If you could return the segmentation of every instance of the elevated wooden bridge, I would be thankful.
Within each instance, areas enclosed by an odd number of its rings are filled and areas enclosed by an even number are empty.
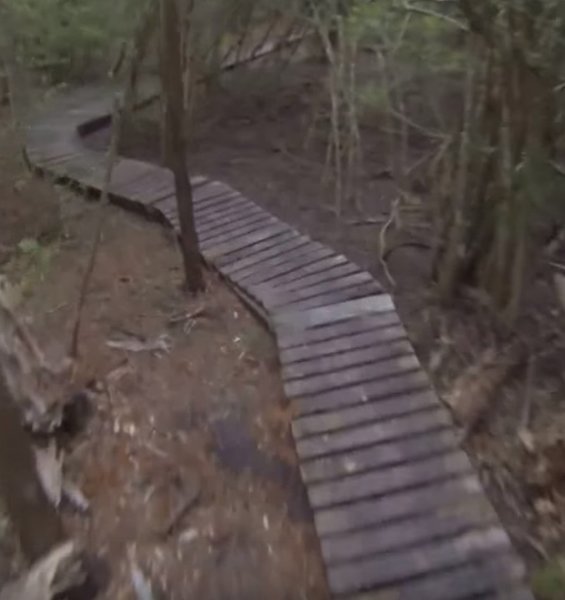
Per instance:
[[[392,300],[375,279],[345,257],[299,233],[223,183],[198,176],[193,179],[195,219],[204,260],[262,312],[276,336],[285,391],[294,410],[293,431],[302,476],[311,504],[331,592],[337,598],[388,600],[533,600],[524,582],[525,570],[486,496],[466,454],[460,448],[450,415],[437,397],[410,344]],[[98,193],[104,183],[105,155],[86,148],[82,138],[110,122],[111,96],[108,90],[91,87],[60,98],[29,127],[26,152],[33,168]],[[122,158],[117,161],[110,186],[111,201],[127,209],[135,210],[179,229],[173,177],[168,170],[148,163]]]

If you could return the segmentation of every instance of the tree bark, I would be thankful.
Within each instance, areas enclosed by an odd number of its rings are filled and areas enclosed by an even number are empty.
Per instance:
[[[180,20],[176,0],[161,0],[160,5],[161,30],[160,35],[160,75],[163,92],[165,128],[169,148],[168,157],[168,166],[174,174],[177,202],[181,233],[180,242],[183,258],[186,283],[190,292],[197,293],[205,289],[198,239],[194,221],[192,191],[186,163],[186,149],[182,69]]]
[[[11,397],[2,375],[0,373],[0,494],[5,505],[9,519],[19,539],[24,556],[32,562],[40,558],[55,546],[64,540],[62,524],[56,511],[47,498],[38,477],[32,446],[21,424],[21,416],[15,402]]]

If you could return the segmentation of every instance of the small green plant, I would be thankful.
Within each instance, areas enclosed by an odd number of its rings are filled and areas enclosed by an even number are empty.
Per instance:
[[[18,245],[18,251],[14,257],[6,267],[6,271],[9,275],[11,280],[16,283],[20,294],[24,295],[29,292],[32,287],[45,279],[51,266],[52,260],[56,253],[58,248],[57,241],[48,245],[41,245],[38,240],[31,238],[23,238]]]
[[[533,575],[532,582],[532,587],[536,597],[540,600],[563,600],[565,597],[565,557],[557,557],[549,562],[541,568]]]

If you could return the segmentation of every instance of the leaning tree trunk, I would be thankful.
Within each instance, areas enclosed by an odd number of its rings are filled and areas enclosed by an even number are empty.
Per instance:
[[[168,159],[168,166],[174,174],[181,233],[180,239],[187,287],[193,294],[203,290],[205,286],[202,272],[198,238],[194,221],[192,192],[186,164],[186,145],[184,130],[185,122],[184,113],[182,69],[180,20],[175,0],[161,0],[160,65],[160,74],[164,98],[164,109],[165,129],[169,146]]]
[[[4,504],[10,521],[19,540],[24,556],[32,562],[40,558],[55,546],[63,541],[63,528],[58,514],[47,498],[37,474],[32,446],[21,424],[21,415],[10,393],[2,375],[0,373],[0,496]]]

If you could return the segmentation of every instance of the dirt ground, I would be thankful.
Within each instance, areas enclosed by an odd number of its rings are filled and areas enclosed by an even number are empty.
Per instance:
[[[76,383],[77,390],[85,389],[89,408],[78,431],[63,438],[65,476],[81,490],[91,506],[85,514],[63,505],[62,514],[68,535],[82,542],[93,559],[94,581],[102,599],[136,599],[132,579],[139,575],[151,583],[156,598],[250,599],[277,598],[284,600],[328,598],[320,555],[289,432],[289,413],[284,403],[273,342],[266,330],[212,272],[207,274],[207,293],[197,299],[188,298],[182,289],[180,258],[172,232],[117,209],[108,209],[104,235],[85,310]],[[3,233],[8,252],[0,271],[14,284],[22,284],[20,310],[46,350],[57,356],[68,341],[77,293],[88,255],[98,208],[80,197],[39,180],[24,184],[33,188],[35,212],[20,210],[20,192],[9,193],[21,178],[28,179],[21,163],[14,162],[10,171],[2,171],[2,212],[13,215],[17,230]],[[4,580],[21,568],[7,518],[0,519],[0,576]],[[55,233],[43,239],[35,218],[53,210]],[[125,341],[131,345],[156,340],[159,350],[136,352],[108,346]]]
[[[386,279],[379,258],[379,235],[398,193],[387,171],[387,145],[378,114],[363,115],[363,170],[358,179],[358,197],[362,211],[346,213],[341,221],[330,211],[332,190],[325,165],[327,131],[322,123],[312,129],[320,81],[320,69],[307,64],[276,83],[268,73],[250,71],[236,86],[229,79],[207,99],[191,133],[190,170],[227,182],[258,203],[307,234],[341,252],[376,275],[390,289],[419,356],[430,373],[441,397],[447,400],[471,372],[476,385],[468,392],[480,403],[487,400],[490,407],[484,420],[465,444],[496,507],[533,572],[546,561],[553,562],[565,552],[565,498],[561,492],[565,472],[561,467],[565,450],[565,406],[565,379],[562,366],[565,359],[564,311],[556,293],[556,273],[549,263],[563,261],[564,249],[560,243],[534,253],[522,316],[511,327],[500,321],[486,299],[472,289],[466,290],[452,307],[441,306],[435,297],[431,269],[431,235],[428,194],[425,179],[416,177],[408,202],[402,202],[399,221],[389,228],[387,262],[395,285]],[[152,161],[159,161],[159,134],[154,111],[137,114],[122,145],[124,154]],[[410,138],[409,160],[415,163],[429,150],[421,138]],[[107,132],[100,132],[88,142],[98,148],[104,147]],[[499,378],[503,381],[492,393],[489,381]],[[377,223],[364,223],[368,217]]]

